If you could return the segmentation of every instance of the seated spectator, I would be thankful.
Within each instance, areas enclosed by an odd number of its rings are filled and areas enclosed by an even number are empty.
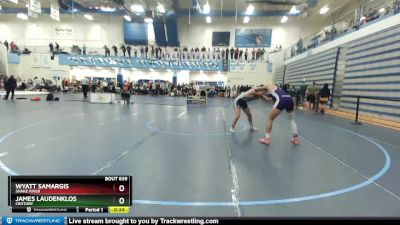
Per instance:
[[[127,102],[125,103],[129,105],[130,103],[130,98],[131,96],[129,90],[129,85],[127,84],[125,84],[121,92],[121,95],[122,101]]]
[[[10,52],[13,53],[20,55],[21,53],[21,51],[20,51],[18,46],[12,41],[10,44],[11,49]]]

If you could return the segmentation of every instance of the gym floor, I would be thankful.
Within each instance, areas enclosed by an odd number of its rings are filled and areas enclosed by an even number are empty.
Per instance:
[[[209,99],[208,107],[186,107],[186,98],[133,96],[134,104],[129,106],[117,104],[93,104],[79,101],[82,95],[63,95],[60,102],[32,102],[28,100],[2,101],[0,105],[0,212],[4,215],[11,215],[7,206],[7,175],[133,175],[133,194],[134,204],[131,210],[131,216],[209,216],[228,217],[249,216],[253,217],[322,216],[396,217],[400,215],[400,132],[366,124],[360,126],[351,124],[349,120],[310,112],[296,111],[295,118],[298,125],[302,143],[295,147],[290,141],[289,125],[284,112],[275,122],[270,146],[260,145],[257,140],[263,136],[271,104],[260,101],[250,102],[255,124],[261,131],[251,133],[244,113],[234,134],[227,133],[233,117],[232,99]]]

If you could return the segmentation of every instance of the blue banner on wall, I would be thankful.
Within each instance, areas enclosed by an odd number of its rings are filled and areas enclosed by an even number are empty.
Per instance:
[[[271,46],[272,34],[272,30],[270,29],[236,29],[235,36],[235,46],[238,47],[255,47],[253,48],[262,47],[269,47]]]
[[[128,22],[124,20],[124,27],[123,25],[124,31],[124,41],[126,44],[133,45],[148,45],[148,38],[147,33],[148,35],[148,28],[146,23],[142,23]]]

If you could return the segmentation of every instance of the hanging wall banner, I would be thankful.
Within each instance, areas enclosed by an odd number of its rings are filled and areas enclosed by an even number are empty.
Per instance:
[[[52,3],[51,5],[50,12],[50,17],[55,20],[58,21],[60,21],[59,7],[56,5]]]
[[[235,40],[235,46],[238,47],[270,47],[271,45],[272,31],[271,29],[236,29]]]
[[[32,12],[39,13],[40,15],[41,11],[41,4],[39,0],[30,0],[29,8]]]

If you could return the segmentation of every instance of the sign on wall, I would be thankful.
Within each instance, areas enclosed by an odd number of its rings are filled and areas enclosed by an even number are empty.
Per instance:
[[[68,37],[73,36],[73,29],[72,27],[67,25],[62,25],[64,26],[55,27],[54,30],[54,35],[57,37]]]
[[[237,63],[235,62],[230,62],[229,67],[229,71],[232,72],[236,72],[237,70]]]
[[[48,54],[31,54],[32,58],[32,68],[49,68],[50,66],[50,55]]]
[[[238,47],[252,47],[256,48],[261,47],[271,47],[272,31],[271,29],[236,29],[235,38],[235,46]]]
[[[50,17],[55,20],[58,21],[60,21],[59,7],[56,5],[52,3],[51,2],[50,13]]]
[[[237,65],[237,71],[240,72],[244,72],[245,70],[245,63],[243,62],[239,62]]]
[[[250,63],[248,64],[249,66],[249,71],[256,71],[256,63]]]
[[[40,15],[41,11],[41,4],[39,0],[30,0],[29,8],[32,12],[39,13]]]

